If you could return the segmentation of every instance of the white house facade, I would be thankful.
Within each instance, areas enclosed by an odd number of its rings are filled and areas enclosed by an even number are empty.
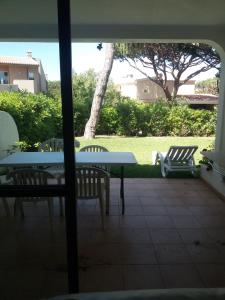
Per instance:
[[[146,78],[138,79],[134,80],[132,76],[127,76],[126,78],[122,79],[120,83],[117,84],[117,88],[121,93],[124,97],[125,96],[145,102],[152,102],[160,98],[165,98],[165,95],[161,87],[155,83]],[[193,95],[195,92],[195,80],[190,80],[180,87],[178,91],[178,95],[182,96],[189,95]],[[167,84],[171,93],[173,92],[173,85],[174,81],[172,80],[168,80]]]
[[[26,56],[22,57],[10,56],[0,56],[0,91],[15,91],[22,90],[33,93],[43,92],[47,92],[47,82],[45,74],[40,60],[33,57],[31,51],[28,51]]]

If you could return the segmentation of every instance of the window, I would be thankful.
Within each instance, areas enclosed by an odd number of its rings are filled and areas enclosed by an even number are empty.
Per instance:
[[[34,72],[28,71],[28,80],[34,80]]]
[[[8,72],[2,71],[0,71],[0,84],[8,84],[9,83],[8,76]]]
[[[144,93],[149,93],[149,87],[147,86],[145,86],[144,91]]]

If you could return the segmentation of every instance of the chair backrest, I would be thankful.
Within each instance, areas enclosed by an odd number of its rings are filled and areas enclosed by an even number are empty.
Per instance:
[[[48,140],[47,140],[41,144],[40,145],[38,150],[41,152],[62,152],[64,150],[63,139],[56,138],[52,138]]]
[[[37,169],[30,168],[26,169],[20,169],[13,171],[9,174],[9,178],[12,178],[13,182],[13,184],[18,185],[47,185],[48,183],[48,179],[50,179],[54,178],[54,176],[47,172],[43,170]]]
[[[80,149],[80,152],[109,152],[108,149],[105,148],[105,147],[98,145],[89,145],[87,146],[86,146]]]
[[[183,162],[187,162],[191,159],[192,159],[194,154],[196,151],[198,147],[199,146],[171,146],[169,149],[165,158],[166,161],[167,159],[169,163],[178,162],[182,163]]]
[[[109,177],[108,173],[101,169],[96,168],[92,167],[83,167],[79,168],[76,168],[76,189],[77,197],[80,198],[97,198],[101,196],[102,186],[103,185],[108,186],[109,182]]]
[[[63,139],[57,138],[52,138],[48,140],[47,140],[41,144],[40,145],[38,150],[40,151],[38,152],[63,152],[64,150],[64,144]],[[79,141],[75,140],[74,141],[74,145],[75,147],[79,147],[80,145]]]

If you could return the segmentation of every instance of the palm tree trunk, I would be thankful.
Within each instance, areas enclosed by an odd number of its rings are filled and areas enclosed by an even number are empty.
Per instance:
[[[112,69],[114,56],[115,49],[115,45],[113,43],[109,43],[106,47],[104,66],[98,78],[94,95],[92,103],[91,111],[89,119],[86,124],[84,133],[84,137],[87,139],[91,139],[95,138],[96,129],[100,114],[101,108],[105,94],[108,82],[109,77]]]

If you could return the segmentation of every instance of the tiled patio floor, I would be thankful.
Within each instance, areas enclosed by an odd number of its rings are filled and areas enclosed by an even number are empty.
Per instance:
[[[111,199],[110,216],[106,218],[106,229],[102,232],[99,214],[99,208],[96,202],[92,200],[79,203],[79,237],[80,291],[99,291],[149,288],[200,287],[218,287],[225,286],[225,204],[203,181],[196,179],[125,179],[126,211],[124,216],[120,216],[119,199],[119,180],[113,179],[111,185]],[[49,220],[47,207],[42,203],[35,207],[31,205],[25,207],[25,220],[4,217],[1,207],[0,228],[0,299],[35,299],[67,293],[66,255],[65,246],[64,219],[60,219],[56,198],[55,203],[55,216],[52,225]]]

